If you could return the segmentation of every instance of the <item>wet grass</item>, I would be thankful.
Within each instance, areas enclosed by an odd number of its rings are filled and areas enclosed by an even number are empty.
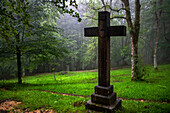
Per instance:
[[[0,90],[0,101],[7,100],[13,100],[20,101],[23,103],[19,107],[23,109],[29,108],[30,110],[41,109],[39,108],[49,109],[53,109],[58,112],[89,112],[85,110],[84,103],[90,99],[90,95],[94,92],[94,88],[97,84],[98,76],[97,72],[69,72],[63,76],[56,72],[56,82],[54,79],[52,74],[42,74],[35,76],[23,77],[23,84],[17,84],[17,79],[7,80],[0,80],[0,88],[3,88],[7,90]],[[141,81],[133,82],[131,81],[131,77],[130,75],[132,69],[128,68],[116,70],[112,70],[110,74],[111,76],[111,83],[114,87],[114,91],[117,93],[117,97],[120,97],[126,99],[122,101],[122,109],[115,111],[120,113],[129,112],[170,112],[170,93],[169,95],[170,89],[170,65],[160,65],[158,71],[155,71],[152,66],[146,66],[149,74],[145,81]],[[65,95],[64,94],[82,95],[82,97],[77,96]],[[141,100],[149,100],[145,102]],[[52,92],[46,92],[50,90]],[[56,92],[58,93],[51,93]]]

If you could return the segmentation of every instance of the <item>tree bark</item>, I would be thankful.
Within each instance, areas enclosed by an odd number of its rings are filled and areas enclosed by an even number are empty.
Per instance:
[[[126,11],[126,19],[128,26],[129,31],[131,39],[131,68],[132,70],[131,75],[131,79],[132,81],[136,80],[137,77],[139,73],[137,72],[139,72],[138,69],[138,41],[140,26],[140,0],[135,0],[135,16],[134,25],[133,25],[131,17],[130,7],[129,4],[129,0],[122,0],[122,1],[124,4]]]
[[[55,72],[53,72],[54,79],[56,82]]]
[[[25,74],[25,69],[23,67],[22,71],[22,75],[24,78]]]
[[[110,0],[110,7],[112,7],[112,0]],[[109,11],[111,15],[111,8]]]
[[[160,9],[156,11],[155,12],[155,17],[156,31],[156,37],[155,42],[154,55],[153,54],[154,60],[154,69],[157,70],[158,70],[157,63],[157,53],[158,43],[159,33],[159,29],[161,14],[162,10]],[[161,5],[163,0],[160,0],[156,2],[155,5],[156,6],[157,6]]]
[[[159,26],[159,22],[157,13],[155,11],[155,15],[156,19],[155,17],[156,29],[156,38],[155,43],[154,54],[153,58],[154,56],[154,69],[157,70],[158,70],[157,63],[157,54],[158,40]]]
[[[70,67],[68,63],[66,66],[66,71],[70,71]]]
[[[21,78],[22,74],[21,61],[21,52],[20,43],[19,32],[16,37],[16,43],[17,41],[16,49],[17,61],[18,73],[17,71],[18,79],[18,84],[22,84],[22,79]]]

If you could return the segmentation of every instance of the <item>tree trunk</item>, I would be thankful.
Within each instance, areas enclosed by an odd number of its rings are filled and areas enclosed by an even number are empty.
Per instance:
[[[18,73],[17,71],[18,79],[18,84],[22,84],[22,79],[21,78],[22,74],[21,61],[21,56],[20,43],[19,32],[17,36],[16,35],[16,40],[17,44],[16,49],[17,61]]]
[[[66,66],[66,71],[70,71],[70,68],[68,63]]]
[[[110,0],[110,8],[111,6],[112,8],[112,0]],[[111,7],[110,9],[109,11],[110,13],[111,14]]]
[[[22,71],[22,75],[24,78],[25,74],[25,69],[23,67]]]
[[[53,72],[54,74],[53,73],[54,79],[56,82],[55,72]]]
[[[124,4],[126,11],[126,19],[128,26],[129,31],[131,39],[131,68],[132,70],[131,75],[131,79],[132,81],[137,79],[138,73],[139,75],[138,71],[139,73],[138,68],[138,42],[139,33],[140,25],[140,0],[135,0],[135,16],[134,25],[133,25],[131,17],[130,7],[129,4],[129,0],[122,0],[122,1]]]
[[[156,31],[156,38],[155,43],[154,54],[153,58],[154,56],[154,69],[157,70],[158,70],[157,63],[157,53],[158,43],[159,33],[159,29],[161,14],[162,10],[160,9],[156,11],[155,12],[155,17]],[[161,5],[163,0],[158,0],[160,1],[155,2],[155,6],[160,6]]]
[[[132,36],[131,39],[131,69],[132,67],[131,79],[133,82],[136,78],[137,80],[138,73],[139,75],[138,70],[138,41],[135,40],[138,40],[138,37]]]
[[[158,16],[156,12],[155,15],[156,19],[155,17],[156,29],[156,38],[155,43],[154,54],[153,58],[154,56],[154,69],[157,70],[158,70],[157,63],[157,54],[158,40],[159,26]]]

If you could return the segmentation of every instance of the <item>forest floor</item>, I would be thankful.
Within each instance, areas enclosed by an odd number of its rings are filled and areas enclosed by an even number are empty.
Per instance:
[[[71,72],[71,71],[61,76],[60,73],[56,73],[56,79],[55,81],[52,74],[40,74],[35,76],[31,76],[23,77],[23,84],[17,84],[17,79],[7,80],[0,80],[0,113],[11,112],[11,113],[15,112],[34,113],[52,113],[57,112],[61,113],[65,112],[74,113],[88,113],[84,106],[87,100],[89,100],[92,93],[94,93],[94,88],[97,84],[98,77],[97,72],[93,71]],[[152,66],[147,66],[147,71],[149,75],[144,81],[140,81],[134,82],[130,81],[130,75],[131,69],[126,67],[122,68],[115,68],[110,72],[111,78],[111,85],[114,85],[114,90],[117,94],[117,97],[122,100],[122,108],[116,111],[116,113],[141,112],[162,112],[166,113],[170,112],[170,94],[169,96],[170,88],[170,64],[168,65],[160,65],[158,71],[155,71]]]

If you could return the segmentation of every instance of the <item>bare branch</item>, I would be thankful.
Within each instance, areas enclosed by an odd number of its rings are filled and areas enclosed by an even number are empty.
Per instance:
[[[101,0],[104,8],[104,11],[106,11],[106,6],[104,2],[104,0]]]
[[[94,20],[98,20],[99,19],[89,16],[85,16],[87,17]]]
[[[100,8],[91,7],[91,9],[98,11],[99,10],[103,8],[104,8],[104,6]]]
[[[125,11],[127,10],[124,8],[116,9],[112,9],[109,5],[109,9],[112,11],[119,12],[122,10],[126,10]]]
[[[112,5],[112,0],[110,0],[110,9]],[[111,8],[109,12],[111,13],[112,9],[111,11]]]
[[[121,18],[122,19],[126,19],[126,17],[116,16],[112,17],[109,19]]]

